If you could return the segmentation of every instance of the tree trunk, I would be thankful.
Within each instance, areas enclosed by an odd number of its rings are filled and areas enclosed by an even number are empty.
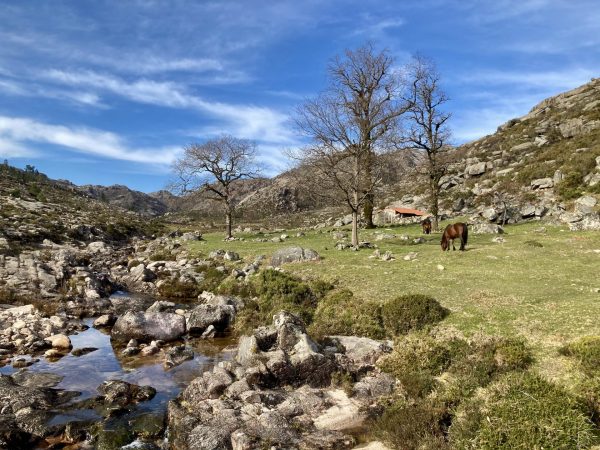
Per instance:
[[[371,193],[366,195],[364,204],[363,209],[363,214],[365,222],[365,228],[370,229],[377,228],[373,221],[373,213],[374,205],[373,207],[374,195]]]
[[[225,220],[226,228],[226,237],[227,239],[232,238],[232,209],[231,207],[228,203],[226,206],[226,216]]]
[[[365,228],[369,229],[376,228],[376,227],[373,221],[374,195],[372,189],[373,179],[372,181],[373,174],[372,172],[374,160],[374,155],[370,149],[367,153],[365,163],[365,178],[367,185],[364,189],[368,189],[365,193],[365,198],[363,208],[363,215],[365,222]]]
[[[433,178],[430,185],[431,205],[431,212],[433,216],[433,231],[439,231],[439,189],[438,185],[439,181]]]
[[[358,238],[358,211],[354,210],[352,213],[352,245],[357,248],[359,243]]]

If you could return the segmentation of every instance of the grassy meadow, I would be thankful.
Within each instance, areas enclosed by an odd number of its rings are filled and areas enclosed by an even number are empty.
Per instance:
[[[191,253],[207,256],[211,250],[222,249],[236,251],[248,263],[258,255],[270,256],[277,249],[289,246],[307,247],[316,250],[323,257],[320,262],[288,264],[284,270],[309,278],[320,278],[351,290],[358,301],[383,303],[401,294],[426,294],[435,298],[451,312],[441,326],[457,329],[469,336],[479,332],[510,337],[520,336],[526,339],[534,350],[537,370],[550,379],[568,385],[577,374],[570,359],[559,355],[558,349],[574,339],[588,335],[600,335],[600,232],[571,232],[565,227],[534,223],[506,226],[503,243],[492,242],[495,235],[470,235],[466,252],[442,252],[439,244],[440,234],[425,236],[426,243],[413,244],[411,239],[422,236],[419,225],[401,225],[373,230],[361,230],[360,238],[377,245],[381,253],[391,251],[396,259],[386,262],[370,257],[374,250],[342,251],[335,249],[336,240],[332,236],[331,229],[305,231],[306,235],[297,237],[295,230],[285,230],[290,237],[283,242],[254,242],[255,238],[273,238],[283,233],[242,233],[243,241],[223,242],[221,233],[206,234],[203,241],[190,244]],[[396,238],[376,241],[378,233],[395,234]],[[409,262],[402,258],[410,252],[418,252],[417,258]],[[408,235],[411,240],[401,240],[401,235]]]

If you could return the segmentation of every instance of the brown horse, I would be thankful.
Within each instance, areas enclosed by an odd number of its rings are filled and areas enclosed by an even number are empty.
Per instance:
[[[452,241],[452,247],[455,251],[454,243],[454,239],[460,239],[461,244],[459,250],[464,251],[467,243],[468,235],[468,231],[467,224],[463,223],[456,223],[454,224],[449,224],[444,230],[441,242],[441,246],[443,251],[449,250],[449,241]]]
[[[427,218],[421,221],[421,223],[422,229],[424,234],[431,234],[432,229],[432,225],[431,218]]]

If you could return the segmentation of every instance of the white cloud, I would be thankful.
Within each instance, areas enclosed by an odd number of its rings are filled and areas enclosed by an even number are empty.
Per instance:
[[[42,87],[35,84],[16,82],[12,80],[4,79],[0,79],[0,92],[15,96],[30,97],[45,98],[61,100],[65,100],[86,106],[101,107],[105,107],[100,100],[99,96],[92,92],[74,91],[61,89],[57,89],[46,86]]]
[[[25,142],[56,145],[68,148],[75,152],[100,156],[104,158],[160,165],[169,165],[181,150],[178,148],[170,147],[145,149],[130,147],[123,138],[113,133],[95,129],[79,127],[71,127],[60,125],[53,125],[40,122],[27,118],[0,116],[0,144],[4,141],[21,145]],[[11,147],[7,145],[7,154]],[[0,153],[4,155],[4,149]]]
[[[33,157],[37,155],[37,152],[29,148],[25,147],[19,143],[14,141],[10,139],[5,138],[0,135],[0,158],[4,159],[9,158],[18,158]]]
[[[203,113],[212,118],[220,119],[226,123],[202,128],[203,132],[212,135],[217,135],[227,132],[241,138],[286,144],[295,142],[295,138],[288,124],[288,116],[273,109],[261,106],[230,104],[221,102],[207,101],[189,92],[188,88],[180,83],[172,82],[161,82],[145,79],[140,79],[129,82],[117,77],[88,71],[82,72],[69,72],[58,70],[49,70],[42,75],[48,79],[72,86],[82,86],[102,90],[128,99],[137,102],[173,108],[195,110]]]
[[[583,68],[571,68],[558,71],[538,71],[538,72],[490,70],[477,71],[460,76],[459,81],[482,85],[511,85],[517,90],[522,90],[528,88],[541,88],[547,91],[571,89],[578,86],[589,82],[591,78],[597,75],[594,71]]]

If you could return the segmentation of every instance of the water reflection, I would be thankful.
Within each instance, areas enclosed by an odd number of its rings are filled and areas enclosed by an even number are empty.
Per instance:
[[[65,377],[54,388],[82,392],[74,401],[79,401],[98,395],[97,388],[103,381],[117,379],[140,385],[150,385],[156,389],[157,395],[150,401],[141,403],[138,408],[140,412],[165,412],[168,400],[175,396],[196,377],[220,361],[230,359],[232,352],[232,338],[218,338],[208,341],[195,339],[185,342],[196,351],[194,358],[166,371],[163,367],[163,352],[150,356],[137,356],[124,357],[119,354],[122,347],[113,348],[109,334],[92,327],[93,319],[85,321],[90,328],[76,335],[70,336],[74,348],[95,347],[97,350],[78,357],[69,354],[55,361],[51,361],[41,357],[39,361],[28,368],[29,371],[54,373]],[[9,374],[17,371],[10,366],[0,368],[0,373]],[[86,416],[86,413],[74,412],[75,417]]]

